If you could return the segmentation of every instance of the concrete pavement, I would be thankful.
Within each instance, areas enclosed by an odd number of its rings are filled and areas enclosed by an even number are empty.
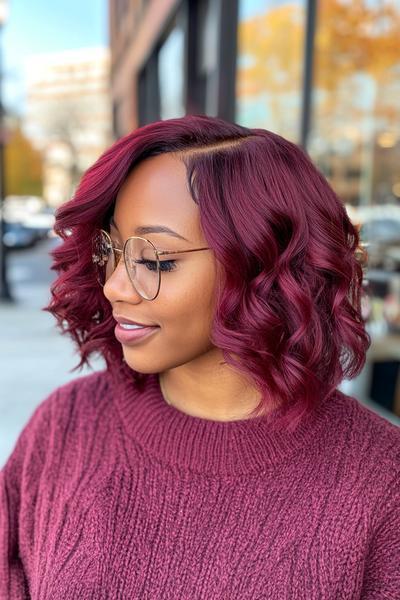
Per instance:
[[[19,434],[36,407],[50,392],[63,383],[90,372],[87,368],[81,371],[69,372],[78,362],[76,352],[70,339],[62,335],[56,327],[54,316],[40,310],[49,301],[50,295],[49,287],[54,274],[49,269],[50,260],[46,254],[54,242],[45,240],[38,249],[32,249],[31,253],[24,252],[10,256],[9,280],[16,302],[11,304],[0,303],[0,330],[1,334],[0,353],[1,372],[0,377],[0,468],[7,459]],[[39,260],[47,260],[47,267],[42,267],[46,275],[32,279],[32,266],[26,268],[33,255]],[[99,359],[93,363],[94,370],[104,369],[105,363]]]

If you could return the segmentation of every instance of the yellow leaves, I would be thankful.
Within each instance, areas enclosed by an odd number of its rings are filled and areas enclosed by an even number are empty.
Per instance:
[[[367,3],[362,0],[345,1],[341,0],[322,0],[318,3],[315,57],[315,84],[317,88],[331,90],[337,88],[346,77],[360,71],[379,80],[386,71],[400,62],[400,45],[399,41],[400,21],[400,12],[394,3],[386,2],[375,4]],[[269,10],[262,14],[240,22],[238,34],[239,63],[238,70],[238,92],[245,96],[264,92],[291,93],[299,90],[303,61],[303,45],[305,22],[303,4],[292,2]]]
[[[20,128],[17,125],[10,133],[5,148],[6,195],[42,195],[42,161],[40,153],[33,148],[29,141],[23,134]]]
[[[238,45],[240,60],[238,71],[238,95],[247,95],[258,94],[264,91],[284,91],[297,88],[302,66],[302,49],[304,29],[304,16],[302,8],[296,4],[287,4],[245,21],[240,22],[238,34]]]

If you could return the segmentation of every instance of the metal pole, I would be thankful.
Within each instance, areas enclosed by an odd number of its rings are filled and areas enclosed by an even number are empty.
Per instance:
[[[303,95],[301,120],[300,143],[303,148],[307,150],[308,141],[311,123],[312,103],[313,73],[315,37],[317,5],[317,0],[307,0],[306,5],[307,14],[306,15],[306,27],[305,32],[304,57]]]
[[[2,45],[3,23],[0,22],[0,301],[5,302],[14,302],[14,299],[11,294],[7,276],[7,251],[8,249],[4,244],[3,238],[5,229],[4,224],[4,208],[5,186],[5,172],[4,149],[5,134],[4,123],[4,110],[2,92],[2,77],[3,73],[2,60]]]

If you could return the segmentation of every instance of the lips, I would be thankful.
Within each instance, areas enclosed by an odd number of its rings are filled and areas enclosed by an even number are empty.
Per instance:
[[[157,327],[157,325],[154,325],[133,320],[122,316],[116,315],[113,314],[114,319],[120,324],[129,324],[138,325],[144,327]]]
[[[142,327],[131,329],[125,329],[118,323],[115,327],[114,333],[119,342],[125,345],[129,345],[129,346],[142,343],[140,342],[157,334],[156,330],[160,328],[157,326],[146,327]]]

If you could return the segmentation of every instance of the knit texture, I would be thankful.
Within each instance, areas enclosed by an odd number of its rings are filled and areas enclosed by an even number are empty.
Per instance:
[[[42,401],[25,426],[0,476],[0,600],[28,598],[44,600],[86,599],[191,600],[275,599],[280,600],[400,600],[400,429],[339,391],[315,409],[293,433],[274,427],[275,411],[266,417],[224,422],[190,416],[165,402],[157,374],[149,375],[142,390],[129,381],[116,385],[106,370],[77,378],[57,389]]]

